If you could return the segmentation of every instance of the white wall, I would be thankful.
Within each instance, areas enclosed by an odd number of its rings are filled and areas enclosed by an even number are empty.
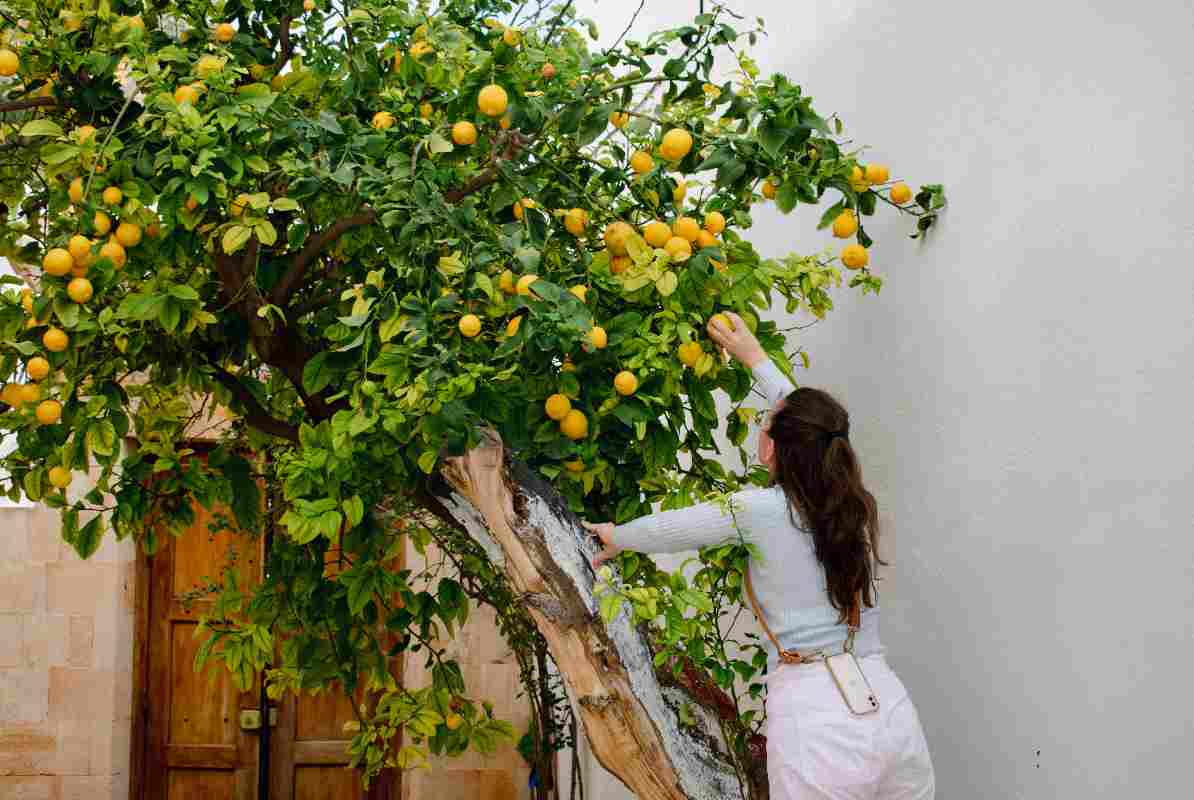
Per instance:
[[[890,282],[878,298],[840,294],[838,311],[800,338],[814,359],[804,382],[831,389],[847,404],[869,483],[879,497],[887,527],[883,633],[892,660],[920,708],[936,762],[941,799],[1174,797],[1188,792],[1184,763],[1194,751],[1193,701],[1187,692],[1194,659],[1194,415],[1190,364],[1194,356],[1194,176],[1189,142],[1194,136],[1194,12],[1187,0],[1134,2],[911,0],[737,1],[733,6],[765,17],[772,35],[757,51],[763,70],[783,70],[808,89],[822,113],[839,112],[856,141],[875,143],[874,158],[891,164],[895,177],[946,183],[952,209],[925,246],[903,238],[908,225],[887,215],[871,226],[873,267]],[[766,253],[819,250],[831,240],[815,230],[815,215],[761,214],[755,240]],[[614,37],[639,2],[628,0],[578,2]],[[649,0],[637,31],[679,21],[697,5]],[[622,797],[599,780],[590,797]]]

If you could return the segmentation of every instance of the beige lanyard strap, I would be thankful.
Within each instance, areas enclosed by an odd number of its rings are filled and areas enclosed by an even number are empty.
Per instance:
[[[800,664],[819,660],[823,657],[819,652],[810,656],[805,656],[793,651],[789,651],[782,648],[778,640],[767,623],[760,607],[753,589],[749,564],[744,571],[746,592],[754,613],[761,627],[778,652],[780,660],[784,663],[793,664]],[[856,594],[847,615],[848,633],[847,639],[843,648],[844,652],[852,652],[854,636],[860,627],[861,589]]]

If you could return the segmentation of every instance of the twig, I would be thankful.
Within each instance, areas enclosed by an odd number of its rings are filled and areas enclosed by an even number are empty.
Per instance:
[[[41,107],[56,107],[59,105],[56,99],[52,97],[37,97],[11,101],[4,103],[0,103],[0,113],[23,110]]]
[[[552,22],[547,34],[544,39],[544,45],[549,44],[552,38],[560,26],[565,16],[572,7],[574,0],[569,0],[560,11]],[[645,0],[641,1],[645,4]],[[640,11],[642,6],[640,3]]]
[[[283,307],[300,284],[308,267],[328,245],[350,230],[373,223],[376,219],[376,213],[373,209],[367,208],[338,220],[320,232],[310,236],[302,250],[295,256],[288,270],[270,292],[269,298],[271,303]]]

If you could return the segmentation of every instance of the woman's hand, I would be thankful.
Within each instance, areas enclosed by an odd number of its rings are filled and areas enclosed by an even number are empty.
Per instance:
[[[731,312],[724,312],[724,316],[730,320],[733,326],[733,331],[725,328],[722,321],[715,316],[708,324],[707,328],[711,338],[734,358],[750,369],[766,358],[766,354],[746,323],[738,314]]]
[[[623,550],[613,544],[613,535],[616,526],[612,523],[590,523],[582,520],[582,525],[588,530],[599,538],[604,548],[593,558],[593,569],[599,568],[602,564],[618,555]]]

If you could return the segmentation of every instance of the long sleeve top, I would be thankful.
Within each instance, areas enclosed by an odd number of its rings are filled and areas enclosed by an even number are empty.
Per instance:
[[[740,491],[731,496],[732,513],[724,513],[720,504],[708,503],[648,515],[616,527],[612,541],[618,547],[648,553],[671,553],[698,549],[741,538],[755,546],[762,558],[752,558],[749,567],[756,595],[767,622],[784,649],[804,653],[821,650],[827,653],[839,652],[847,636],[847,627],[840,619],[840,613],[830,605],[824,568],[816,557],[811,533],[793,512],[781,487]],[[793,390],[792,384],[768,358],[754,368],[757,387],[772,408]],[[878,633],[879,611],[877,606],[862,609],[861,627],[855,639],[854,652],[860,657],[883,652]],[[778,653],[772,651],[771,667],[778,661]]]

